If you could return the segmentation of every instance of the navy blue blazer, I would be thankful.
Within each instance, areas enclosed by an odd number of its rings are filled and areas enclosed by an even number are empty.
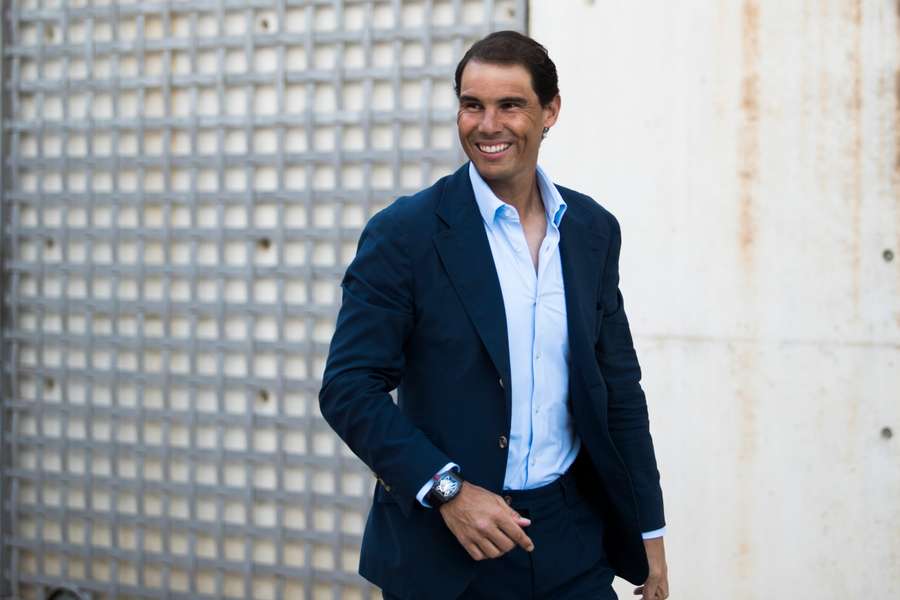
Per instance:
[[[321,413],[337,433],[379,478],[362,543],[359,573],[383,589],[400,597],[454,598],[469,584],[476,565],[445,525],[438,511],[421,507],[415,497],[422,484],[449,461],[458,462],[466,479],[498,494],[503,489],[511,411],[509,355],[504,306],[495,265],[465,165],[416,195],[401,198],[371,218],[360,238],[357,253],[342,282],[343,298],[319,393]],[[664,527],[663,505],[640,370],[618,286],[618,263],[621,240],[618,222],[611,214],[587,196],[559,186],[568,209],[561,223],[560,246],[570,342],[570,405],[582,446],[578,482],[606,516],[606,551],[618,574],[636,585],[645,582],[648,569],[641,533]],[[397,404],[388,394],[397,388]]]

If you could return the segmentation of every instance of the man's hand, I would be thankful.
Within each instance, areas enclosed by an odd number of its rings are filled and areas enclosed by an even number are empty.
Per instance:
[[[520,516],[499,496],[469,482],[464,482],[458,495],[446,504],[440,506],[439,510],[447,526],[474,560],[498,558],[518,545],[530,553],[534,549],[534,544],[521,528],[530,525],[531,521]]]
[[[663,537],[644,540],[649,567],[649,575],[644,585],[635,589],[634,595],[642,595],[643,600],[665,600],[669,595],[669,589]]]

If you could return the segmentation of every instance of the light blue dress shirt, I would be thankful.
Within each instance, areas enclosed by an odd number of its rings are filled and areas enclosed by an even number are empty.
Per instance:
[[[497,197],[470,162],[469,173],[477,204],[483,220],[501,288],[507,323],[511,377],[512,411],[504,489],[515,490],[530,489],[549,484],[565,473],[575,460],[581,445],[568,407],[569,363],[568,327],[559,243],[560,233],[559,226],[565,214],[566,204],[553,183],[541,167],[537,166],[537,180],[547,219],[547,229],[539,251],[537,272],[534,267],[517,210]],[[424,497],[432,485],[428,481],[416,496],[427,507]],[[665,530],[644,533],[644,539],[662,536]],[[451,462],[439,472],[458,467]]]
[[[479,210],[482,216],[500,284],[506,316],[509,347],[512,405],[511,424],[504,488],[512,490],[532,489],[553,482],[567,471],[577,456],[580,445],[568,407],[569,367],[569,349],[564,288],[559,248],[559,226],[567,207],[558,191],[539,166],[537,170],[537,179],[547,218],[546,234],[540,246],[536,272],[517,210],[497,197],[470,162],[469,172]]]

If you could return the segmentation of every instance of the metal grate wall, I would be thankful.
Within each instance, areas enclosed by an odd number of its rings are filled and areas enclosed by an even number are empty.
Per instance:
[[[3,154],[2,203],[3,296],[0,512],[0,597],[43,598],[57,585],[76,586],[94,598],[362,598],[376,595],[356,574],[358,549],[372,483],[369,471],[339,442],[317,413],[317,389],[339,299],[339,281],[365,220],[398,195],[428,184],[459,164],[451,74],[467,43],[492,29],[525,27],[525,0],[322,1],[195,0],[156,2],[31,0],[3,3]]]

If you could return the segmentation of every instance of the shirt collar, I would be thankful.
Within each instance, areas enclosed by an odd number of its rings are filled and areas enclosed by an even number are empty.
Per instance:
[[[478,208],[485,223],[491,228],[500,210],[509,205],[498,198],[480,175],[472,162],[469,162],[469,174]],[[565,202],[550,178],[541,167],[537,166],[536,172],[538,184],[549,223],[558,228],[560,224],[567,207]]]

